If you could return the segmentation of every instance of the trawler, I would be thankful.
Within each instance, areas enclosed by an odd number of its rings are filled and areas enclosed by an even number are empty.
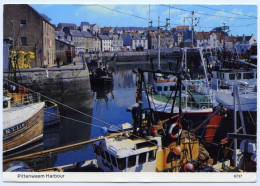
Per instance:
[[[208,83],[204,59],[202,56],[202,52],[200,48],[182,48],[182,55],[181,62],[177,62],[175,72],[179,71],[182,73],[180,78],[180,82],[178,83],[176,75],[168,74],[167,75],[160,73],[160,70],[153,74],[152,86],[147,85],[148,89],[147,90],[148,96],[145,96],[146,92],[143,90],[142,95],[143,107],[148,107],[148,102],[151,102],[151,108],[160,114],[166,115],[166,114],[170,115],[175,114],[179,112],[179,105],[181,105],[182,111],[186,118],[188,118],[194,122],[202,121],[208,117],[213,112],[213,108],[216,104],[213,105],[212,97],[209,92],[209,87],[207,87],[208,92],[204,94],[199,93],[194,90],[203,82]],[[174,98],[179,94],[181,94],[181,100]]]
[[[44,109],[45,104],[42,102],[37,94],[33,95],[27,92],[19,86],[18,91],[12,91],[4,90],[3,105],[3,153],[9,153],[15,151],[31,144],[36,141],[40,140],[43,136],[44,118]]]

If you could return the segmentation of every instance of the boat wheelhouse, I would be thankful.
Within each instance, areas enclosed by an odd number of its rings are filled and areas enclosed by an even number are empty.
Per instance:
[[[148,137],[146,140],[142,139],[132,139],[125,136],[121,136],[116,138],[108,138],[99,142],[94,145],[94,150],[96,154],[96,157],[98,165],[103,171],[122,172],[156,172],[156,162],[157,154],[161,149],[161,137]]]
[[[228,89],[230,85],[231,86],[235,84],[242,84],[250,86],[256,86],[257,84],[257,73],[256,69],[246,70],[234,70],[222,69],[224,70],[213,71],[213,76],[211,82],[211,88],[215,90],[224,89]]]

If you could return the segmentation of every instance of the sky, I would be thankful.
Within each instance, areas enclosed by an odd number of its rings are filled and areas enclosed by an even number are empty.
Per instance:
[[[158,5],[140,4],[125,5],[119,4],[90,4],[86,5],[76,4],[31,4],[38,12],[46,15],[51,19],[51,24],[66,23],[74,23],[79,26],[82,21],[100,25],[101,27],[108,26],[142,26],[140,27],[148,26],[149,18],[153,21],[153,26],[158,26],[158,16],[160,16],[160,26],[164,26],[166,22],[166,18],[169,18],[169,12],[170,16],[171,27],[175,27],[178,25],[190,25],[190,19],[183,19],[186,17],[191,17],[192,13],[190,12],[195,11],[194,16],[200,19],[194,31],[210,31],[213,27],[223,26],[223,23],[230,27],[229,35],[253,35],[257,37],[257,5],[178,5],[170,4],[170,12],[169,9],[169,4],[156,4]],[[149,12],[149,5],[150,7],[150,15]],[[197,24],[197,21],[193,22]]]

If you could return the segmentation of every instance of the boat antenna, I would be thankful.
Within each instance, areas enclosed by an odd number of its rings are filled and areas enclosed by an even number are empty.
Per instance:
[[[192,11],[192,17],[184,17],[184,22],[185,24],[185,19],[189,20],[187,21],[191,20],[191,25],[192,37],[191,35],[192,39],[192,46],[191,46],[193,49],[194,45],[194,38],[193,40],[194,34],[194,27],[197,26],[198,26],[200,18],[201,17],[194,17],[194,11]],[[195,21],[195,25],[194,23]]]

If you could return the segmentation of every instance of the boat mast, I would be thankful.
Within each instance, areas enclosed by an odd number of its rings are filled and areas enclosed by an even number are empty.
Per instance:
[[[236,112],[236,105],[237,85],[234,85],[233,88],[233,94],[234,110],[233,116],[234,118],[234,133],[236,136],[237,132],[237,127]],[[237,140],[238,139],[234,138],[234,164],[236,168],[237,166]]]
[[[190,22],[189,20],[191,20],[191,29],[192,33],[191,36],[192,34],[191,38],[192,36],[191,41],[192,39],[191,44],[191,48],[195,47],[194,46],[194,38],[193,40],[194,36],[194,26],[196,26],[199,24],[200,17],[194,17],[194,11],[192,11],[192,17],[184,17],[184,25],[185,23],[185,19],[189,19],[187,20]],[[194,20],[195,22],[196,20],[195,25],[194,24]]]
[[[158,72],[160,69],[160,16],[158,16],[158,43],[157,41],[158,47],[157,45],[158,49]]]
[[[193,29],[194,31],[193,22],[194,11],[192,11],[192,47],[191,45],[192,49],[194,47],[193,42]]]

